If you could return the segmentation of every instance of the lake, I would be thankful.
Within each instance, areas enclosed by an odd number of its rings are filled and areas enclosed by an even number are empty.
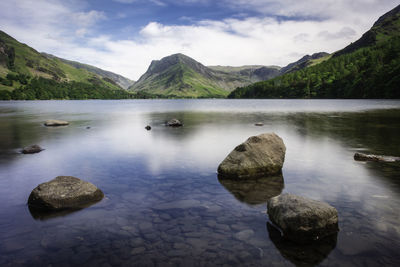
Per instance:
[[[106,101],[38,101],[0,102],[0,266],[247,266],[400,266],[400,163],[358,162],[352,158],[355,152],[394,156],[400,156],[400,101],[366,100],[134,100]],[[340,230],[338,234],[309,245],[301,246],[283,241],[278,230],[270,225],[266,209],[266,200],[283,192],[288,192],[327,202],[338,209]],[[282,177],[268,177],[249,182],[218,179],[216,171],[219,164],[235,147],[251,136],[273,131],[282,138],[287,148]],[[30,211],[26,203],[31,190],[39,184],[50,180],[60,175],[74,176],[93,183],[105,193],[105,199],[85,209],[71,213],[41,214]],[[45,150],[38,154],[26,155],[19,153],[22,147],[39,143]],[[46,119],[60,119],[70,121],[70,126],[49,128],[42,125]],[[185,124],[180,128],[167,128],[163,123],[172,118],[177,118]],[[144,129],[145,125],[151,125],[151,132]],[[254,126],[261,121],[265,126]]]

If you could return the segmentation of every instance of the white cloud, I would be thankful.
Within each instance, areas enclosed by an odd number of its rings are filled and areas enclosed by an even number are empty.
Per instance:
[[[136,80],[145,72],[151,61],[178,52],[186,54],[206,65],[243,65],[248,64],[285,65],[296,60],[303,55],[321,51],[334,52],[360,37],[365,31],[369,29],[377,18],[396,5],[395,1],[359,0],[352,1],[336,0],[318,1],[314,0],[302,1],[283,0],[279,2],[275,0],[238,0],[229,6],[246,12],[251,9],[268,14],[306,16],[318,16],[325,19],[315,20],[286,20],[280,21],[268,16],[233,18],[218,21],[208,20],[193,22],[189,25],[165,25],[155,21],[146,23],[137,35],[119,39],[109,35],[99,34],[94,30],[103,19],[111,20],[103,12],[94,10],[87,11],[76,2],[69,6],[59,0],[20,0],[18,1],[0,1],[0,24],[3,30],[40,51],[44,51],[62,57],[97,66],[123,75]],[[130,0],[117,0],[125,2],[134,2]]]

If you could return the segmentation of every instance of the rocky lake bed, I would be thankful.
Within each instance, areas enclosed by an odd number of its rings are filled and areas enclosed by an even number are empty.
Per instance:
[[[140,101],[86,101],[84,106],[78,101],[10,102],[0,103],[0,225],[0,266],[128,266],[134,264],[140,266],[327,266],[337,265],[358,266],[399,266],[400,260],[397,252],[400,248],[400,215],[399,179],[400,167],[397,162],[358,162],[352,158],[357,151],[366,154],[399,156],[400,106],[399,101],[281,101],[251,100],[247,101],[211,100],[144,100]],[[267,201],[286,192],[327,203],[337,209],[339,231],[318,240],[301,245],[283,238],[279,228],[267,215]],[[227,179],[217,174],[218,166],[232,150],[250,137],[275,132],[284,142],[286,153],[281,173],[243,180]],[[105,194],[102,200],[82,209],[53,212],[38,212],[27,205],[29,195],[34,187],[61,175],[76,176],[96,186]],[[47,127],[42,123],[49,118],[60,118],[69,122],[69,126]],[[33,144],[40,144],[44,151],[30,155],[21,154],[20,149]],[[173,117],[180,121],[182,127],[166,127],[165,123]],[[151,132],[143,128],[151,124]]]

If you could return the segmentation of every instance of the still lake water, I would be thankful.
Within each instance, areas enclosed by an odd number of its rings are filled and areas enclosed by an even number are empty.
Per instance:
[[[0,102],[0,266],[237,266],[400,266],[400,163],[355,162],[352,158],[356,151],[400,157],[400,101],[327,100],[133,100],[129,101],[58,101]],[[337,235],[308,246],[300,246],[282,241],[278,232],[268,224],[265,201],[282,192],[288,192],[327,202],[338,209],[340,231]],[[287,148],[283,177],[275,177],[246,182],[219,180],[216,173],[217,166],[233,148],[250,136],[273,131],[283,138]],[[34,187],[59,175],[72,175],[91,182],[104,191],[106,198],[91,207],[76,212],[46,215],[31,213],[26,204],[28,196]],[[20,148],[36,143],[46,149],[39,154],[25,155],[19,153]],[[42,123],[48,119],[61,119],[71,121],[68,127],[46,128]],[[166,128],[163,123],[174,116],[184,123],[183,128]],[[264,122],[264,127],[253,126],[257,122]],[[151,132],[143,128],[148,124],[152,126]]]

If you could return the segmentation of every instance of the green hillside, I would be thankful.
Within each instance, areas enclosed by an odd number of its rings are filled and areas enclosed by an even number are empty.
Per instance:
[[[68,60],[56,57],[53,55],[45,53],[41,53],[46,57],[52,59],[57,59],[64,63],[73,67],[77,69],[83,69],[100,76],[104,79],[114,84],[118,85],[124,89],[128,89],[128,88],[135,83],[131,80],[118,74],[108,71],[86,64],[84,64],[79,62]]]
[[[147,71],[130,89],[143,97],[178,98],[201,98],[226,97],[235,87],[246,85],[251,83],[251,79],[246,71],[248,71],[248,68],[235,71],[220,70],[216,68],[207,67],[189,57],[182,54],[175,54],[152,62]],[[266,76],[268,73],[263,74],[262,65],[259,69],[259,75],[253,70],[253,75]]]
[[[82,68],[77,68],[64,62],[60,59],[47,57],[28,46],[19,42],[0,30],[0,99],[50,99],[69,98],[74,99],[97,98],[107,98],[111,95],[119,96],[130,97],[127,92],[120,92],[124,90],[112,79],[94,73]],[[36,88],[38,83],[42,84],[44,88],[57,84],[58,88],[63,88],[67,91],[59,94],[53,90],[43,94],[42,88],[39,93]],[[83,90],[81,95],[77,92]]]
[[[268,81],[255,83],[249,86],[236,88],[228,97],[233,98],[400,98],[400,25],[399,6],[380,18],[374,25],[370,31],[363,35],[361,39],[335,54],[330,58],[316,65],[283,75]],[[375,36],[373,41],[368,43],[363,40],[367,36]]]
[[[310,66],[316,65],[330,58],[331,56],[330,54],[323,52],[318,52],[320,53],[315,53],[311,55],[306,55],[297,61],[289,64],[286,66],[280,69],[280,75],[300,70],[306,68]]]

